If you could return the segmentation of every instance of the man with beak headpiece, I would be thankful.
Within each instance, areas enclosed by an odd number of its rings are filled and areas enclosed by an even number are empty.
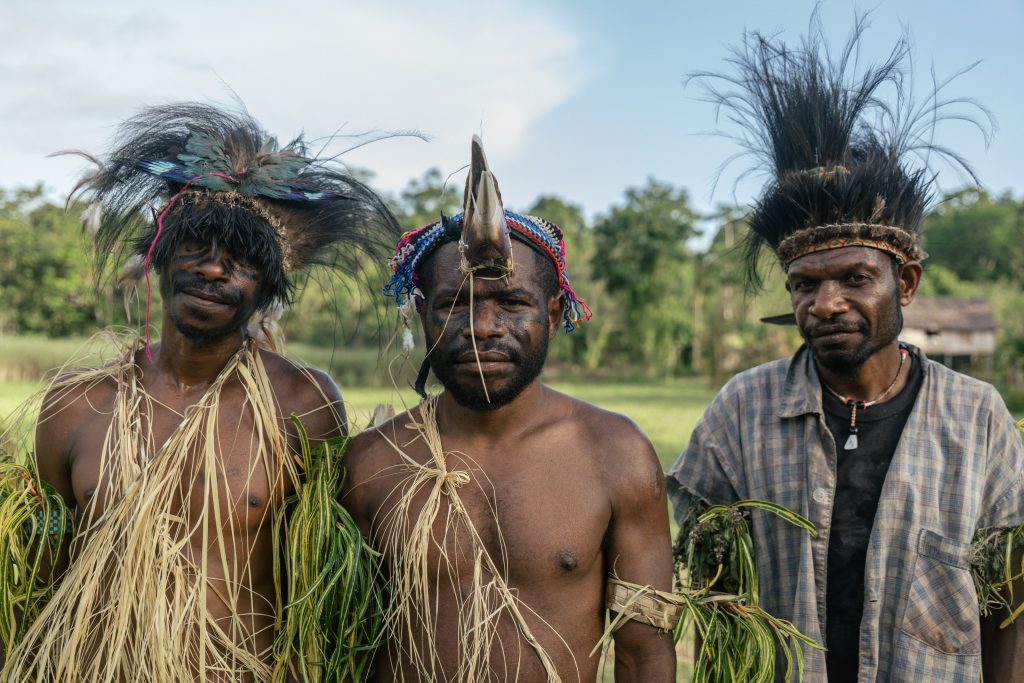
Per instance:
[[[675,681],[672,629],[680,617],[673,604],[662,603],[656,594],[671,590],[672,567],[661,468],[649,441],[631,421],[548,388],[538,378],[560,323],[568,331],[590,315],[569,284],[565,246],[560,229],[544,219],[504,210],[496,181],[485,160],[479,139],[474,138],[463,213],[405,234],[399,242],[387,291],[409,316],[418,311],[429,351],[418,384],[422,391],[431,369],[444,387],[439,395],[427,396],[419,406],[355,437],[346,459],[348,477],[343,502],[382,558],[390,600],[376,672],[378,681],[594,681],[609,596],[623,618],[614,636],[617,681]]]
[[[999,590],[987,591],[980,606],[974,579],[985,582],[977,538],[990,538],[989,531],[1024,523],[1024,451],[1018,429],[992,386],[949,370],[900,340],[903,308],[912,302],[922,275],[921,227],[935,174],[913,162],[922,150],[944,153],[927,139],[931,126],[905,118],[903,107],[934,122],[945,116],[941,103],[917,111],[908,105],[902,74],[909,60],[905,41],[882,63],[856,74],[863,20],[844,51],[829,51],[818,27],[795,49],[774,38],[750,33],[731,61],[739,73],[704,74],[711,98],[743,124],[742,142],[759,160],[768,161],[770,178],[749,218],[748,254],[752,284],[759,285],[757,261],[765,246],[780,264],[804,345],[790,358],[762,365],[732,378],[710,405],[668,478],[669,492],[682,525],[707,504],[727,504],[746,499],[767,500],[803,514],[818,528],[814,536],[762,512],[751,513],[763,607],[828,648],[805,651],[804,680],[877,682],[978,681],[986,662],[986,681],[1019,681],[1024,667],[1021,626],[998,628],[1004,615]],[[998,583],[1022,570],[1019,556]],[[884,89],[895,89],[897,105],[887,105]],[[1012,546],[1015,533],[1001,536]]]

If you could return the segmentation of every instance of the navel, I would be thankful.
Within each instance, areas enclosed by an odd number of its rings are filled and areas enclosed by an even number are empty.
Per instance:
[[[564,550],[559,553],[558,562],[559,567],[564,571],[569,572],[575,570],[578,565],[578,560],[576,556],[572,551]]]

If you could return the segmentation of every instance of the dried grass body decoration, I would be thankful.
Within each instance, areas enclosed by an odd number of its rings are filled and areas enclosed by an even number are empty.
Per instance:
[[[781,651],[785,659],[785,680],[790,680],[794,670],[802,681],[804,646],[823,650],[821,645],[801,633],[789,622],[769,614],[761,607],[757,565],[747,508],[764,510],[816,536],[816,528],[808,520],[782,506],[760,500],[746,500],[730,505],[694,506],[684,518],[673,549],[675,561],[676,593],[686,610],[675,634],[677,641],[692,620],[700,640],[694,663],[694,680],[700,683],[759,682],[769,683],[775,680],[777,653]]]
[[[99,477],[105,484],[103,515],[94,515],[98,493],[81,512],[71,547],[72,563],[55,586],[39,575],[40,557],[58,550],[53,539],[42,549],[36,535],[27,536],[24,521],[38,509],[64,510],[61,499],[44,485],[18,488],[14,477],[35,476],[32,464],[8,462],[0,465],[0,519],[6,520],[0,590],[4,596],[5,681],[50,681],[73,680],[171,683],[201,680],[318,681],[364,678],[379,621],[380,599],[375,587],[376,566],[354,523],[336,502],[343,478],[337,442],[312,450],[300,428],[302,453],[290,455],[271,385],[256,344],[246,342],[160,448],[154,448],[144,415],[152,415],[153,401],[140,384],[134,358],[142,343],[134,336],[124,355],[102,367],[63,376],[47,387],[51,395],[102,382],[116,382],[116,398],[104,444]],[[228,481],[202,472],[218,472],[218,420],[221,391],[229,380],[237,382],[246,397],[244,411],[253,417],[248,482],[259,473],[279,489],[285,480],[291,481],[296,494],[268,508],[266,523],[281,535],[275,542],[274,574],[277,604],[252,604],[252,544],[223,532],[241,524],[234,507],[239,493],[204,481]],[[200,509],[197,515],[182,507],[181,491],[203,491],[187,501]],[[252,626],[259,619],[269,619],[274,631],[267,646],[267,633]],[[213,616],[207,608],[211,599],[223,605],[225,614]],[[195,540],[210,553],[188,553]],[[20,441],[5,434],[4,451]]]
[[[458,491],[463,486],[480,485],[468,471],[449,469],[436,419],[437,396],[431,396],[418,405],[418,420],[409,425],[429,449],[430,459],[422,464],[404,453],[402,445],[388,439],[409,473],[398,487],[402,495],[394,507],[384,513],[380,533],[382,555],[390,559],[389,593],[390,603],[384,623],[386,638],[396,645],[416,672],[417,680],[434,681],[449,680],[470,683],[517,679],[516,669],[499,673],[491,655],[494,649],[503,650],[498,627],[501,621],[510,619],[519,635],[541,663],[547,683],[562,682],[553,661],[530,629],[523,612],[542,618],[522,602],[504,578],[500,567],[509,565],[499,527],[500,558],[491,557]],[[437,597],[431,594],[431,585],[449,586],[467,596],[458,605],[456,635],[461,653],[456,672],[443,672],[437,658]],[[404,673],[395,662],[394,680],[405,680]],[[441,557],[433,576],[428,557]],[[440,533],[434,525],[443,514],[444,520]],[[458,581],[468,575],[472,577],[470,585]],[[496,523],[498,511],[491,509]]]

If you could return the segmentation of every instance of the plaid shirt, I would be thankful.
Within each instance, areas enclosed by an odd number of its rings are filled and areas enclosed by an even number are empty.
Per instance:
[[[970,543],[977,529],[991,526],[1006,527],[1024,522],[1024,445],[1011,417],[994,387],[949,370],[915,350],[924,368],[923,383],[888,470],[874,522],[865,567],[865,601],[860,633],[860,682],[978,682],[981,673],[978,605],[969,566]],[[695,497],[711,503],[728,503],[751,498],[770,500],[807,516],[819,530],[815,538],[762,511],[752,511],[752,525],[759,566],[762,604],[771,613],[787,619],[818,643],[824,643],[827,557],[836,475],[836,444],[826,425],[817,370],[805,346],[792,358],[766,364],[736,376],[720,392],[696,426],[688,446],[668,475],[668,491],[680,519]],[[823,652],[806,650],[805,681],[826,681],[826,661]]]

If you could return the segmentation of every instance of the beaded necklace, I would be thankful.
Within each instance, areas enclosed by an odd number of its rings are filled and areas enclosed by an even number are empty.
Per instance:
[[[854,450],[858,448],[858,441],[856,421],[858,409],[863,410],[882,401],[892,390],[897,383],[909,352],[906,348],[900,347],[900,363],[894,378],[882,393],[870,401],[860,401],[843,395],[836,391],[822,380],[822,385],[845,405],[851,408],[851,416],[848,437],[844,445],[844,450]]]

